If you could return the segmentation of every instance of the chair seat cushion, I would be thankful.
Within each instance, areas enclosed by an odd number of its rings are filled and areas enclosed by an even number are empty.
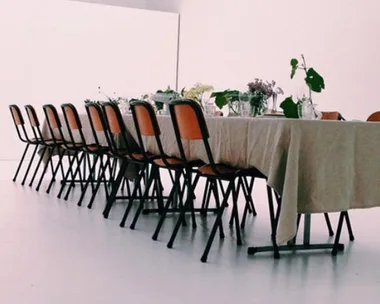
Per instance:
[[[215,165],[216,169],[220,174],[225,175],[231,175],[235,174],[238,170],[239,169],[229,167],[225,165]],[[218,175],[218,173],[214,171],[211,165],[205,165],[200,167],[199,166],[198,170],[201,174],[208,175]]]
[[[162,158],[157,158],[152,161],[157,165],[157,166],[165,168],[168,167],[166,164],[167,163],[168,164],[171,166],[177,167],[181,167],[185,164],[182,161],[175,158],[165,158],[165,160]],[[165,163],[165,161],[167,162]]]
[[[266,179],[266,176],[259,171],[258,169],[253,167],[245,169],[236,168],[221,164],[217,164],[216,166],[215,164],[216,170],[219,172],[215,172],[212,168],[211,165],[205,165],[201,167],[198,168],[198,172],[204,175],[214,176],[218,176],[218,173],[223,176],[231,176],[235,175],[244,176],[249,176]]]
[[[109,147],[101,146],[96,144],[93,144],[86,146],[86,149],[92,152],[97,153],[107,153],[109,151]]]

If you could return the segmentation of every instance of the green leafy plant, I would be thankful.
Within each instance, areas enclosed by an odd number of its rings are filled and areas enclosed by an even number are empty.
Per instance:
[[[312,67],[307,67],[304,55],[301,55],[301,64],[297,58],[291,59],[290,63],[291,67],[291,71],[290,78],[293,79],[297,72],[297,70],[302,70],[305,72],[305,76],[304,80],[309,90],[309,94],[308,98],[311,104],[312,102],[312,92],[319,93],[325,89],[325,85],[323,77]],[[297,103],[293,100],[293,96],[289,96],[279,105],[284,111],[284,115],[288,118],[298,118]]]
[[[171,89],[169,85],[166,90],[158,90],[156,91],[157,95],[159,93],[164,94],[173,95],[178,97],[182,95],[184,88],[181,93],[179,93],[172,89]],[[157,111],[159,111],[163,109],[164,107],[164,102],[154,101]]]
[[[104,103],[105,102],[110,102],[118,105],[123,102],[127,100],[125,97],[111,97],[103,92],[101,89],[100,85],[98,88],[98,93],[104,96],[105,98],[105,100],[94,100],[88,99],[84,100],[84,103],[95,103],[100,105]],[[116,96],[116,94],[114,91],[114,95]]]
[[[230,90],[229,89],[222,91],[214,92],[211,94],[211,98],[215,98],[215,103],[218,108],[221,109],[226,105],[230,103],[230,102],[234,103],[233,102],[239,101],[239,93],[241,93],[237,90]]]
[[[203,94],[207,92],[212,92],[210,91],[214,90],[214,87],[210,85],[205,85],[201,83],[196,83],[193,87],[188,90],[185,89],[187,88],[183,88],[181,92],[181,96],[184,98],[193,100],[197,102],[202,106],[202,98]]]

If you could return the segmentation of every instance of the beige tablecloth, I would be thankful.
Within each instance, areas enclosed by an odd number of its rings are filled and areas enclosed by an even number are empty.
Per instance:
[[[368,208],[380,205],[380,123],[300,120],[271,118],[267,119],[210,117],[206,119],[210,135],[210,143],[215,161],[243,168],[254,166],[268,177],[268,184],[282,196],[282,207],[278,228],[278,242],[282,243],[291,239],[296,234],[296,213],[311,213],[334,212],[357,208]],[[165,151],[171,155],[179,155],[170,116],[157,116],[162,133],[161,138]],[[189,159],[201,159],[207,162],[207,156],[202,142],[194,142],[190,144],[185,143],[185,149]],[[87,118],[81,117],[86,139],[91,140],[92,136]],[[132,116],[125,116],[125,123],[131,134],[136,138]],[[158,153],[154,139],[146,139],[147,149],[153,153]]]
[[[278,228],[278,242],[282,243],[291,239],[296,234],[296,213],[313,213],[334,212],[357,208],[368,208],[380,205],[380,124],[363,122],[321,121],[282,119],[223,118],[219,117],[206,118],[210,136],[210,143],[215,161],[244,168],[254,166],[268,177],[268,184],[282,196],[282,207]],[[178,155],[170,117],[160,116],[159,121],[164,149],[170,154]],[[207,162],[207,156],[202,142],[187,145],[186,151],[191,159],[201,159]],[[158,151],[152,140],[147,140],[147,148],[154,153]],[[133,122],[126,116],[126,123],[132,134],[135,134]]]

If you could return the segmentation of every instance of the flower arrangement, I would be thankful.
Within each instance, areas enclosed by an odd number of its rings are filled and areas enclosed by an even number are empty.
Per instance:
[[[193,87],[188,90],[187,90],[184,88],[181,92],[182,97],[188,99],[190,99],[196,101],[201,104],[202,104],[202,97],[204,93],[213,91],[214,89],[214,87],[210,85],[205,85],[200,83],[196,83]]]
[[[282,89],[280,87],[276,87],[276,82],[272,80],[271,82],[267,81],[263,81],[262,79],[255,78],[253,82],[248,83],[248,88],[250,93],[256,94],[259,93],[267,98],[269,98],[275,95],[283,94],[284,93]]]
[[[248,83],[248,91],[250,95],[251,93],[250,100],[251,111],[253,116],[262,115],[267,107],[267,100],[272,97],[274,102],[274,107],[275,109],[275,104],[278,95],[284,93],[280,87],[276,87],[276,83],[273,79],[271,82],[267,81],[257,78],[255,78],[253,82]]]

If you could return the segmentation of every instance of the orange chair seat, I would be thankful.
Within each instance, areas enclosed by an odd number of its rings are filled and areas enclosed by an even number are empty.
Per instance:
[[[216,165],[216,167],[217,171],[224,175],[231,175],[235,174],[238,170],[239,169],[229,167],[224,165]],[[217,174],[212,168],[210,165],[205,165],[199,168],[198,167],[198,171],[202,174],[207,175],[217,175]]]
[[[44,140],[36,138],[34,138],[30,139],[31,142],[36,144],[40,144],[44,143],[48,145],[55,145],[55,144],[54,140],[50,139],[44,139]],[[56,140],[57,145],[58,144],[62,144],[62,141]]]
[[[67,143],[64,145],[62,145],[62,148],[66,150],[69,149],[74,149],[72,150],[81,149],[85,146],[83,144],[79,143],[71,144],[73,143]]]
[[[102,152],[104,153],[109,151],[109,148],[107,147],[101,146],[94,144],[92,144],[86,147],[86,148],[92,152]]]
[[[219,164],[220,165],[216,165],[216,169],[223,175],[234,175],[238,173],[239,175],[256,177],[258,178],[262,178],[266,179],[266,176],[263,174],[257,169],[253,167],[253,168],[244,169],[234,168],[225,165]],[[213,171],[212,167],[209,165],[205,165],[197,169],[199,172],[204,175],[215,176],[218,174],[217,173]]]
[[[166,163],[167,163],[172,166],[182,166],[185,164],[182,161],[175,158],[167,158],[165,159]],[[154,159],[153,161],[157,166],[166,168],[167,166],[164,161],[163,158],[156,158],[158,159]]]

